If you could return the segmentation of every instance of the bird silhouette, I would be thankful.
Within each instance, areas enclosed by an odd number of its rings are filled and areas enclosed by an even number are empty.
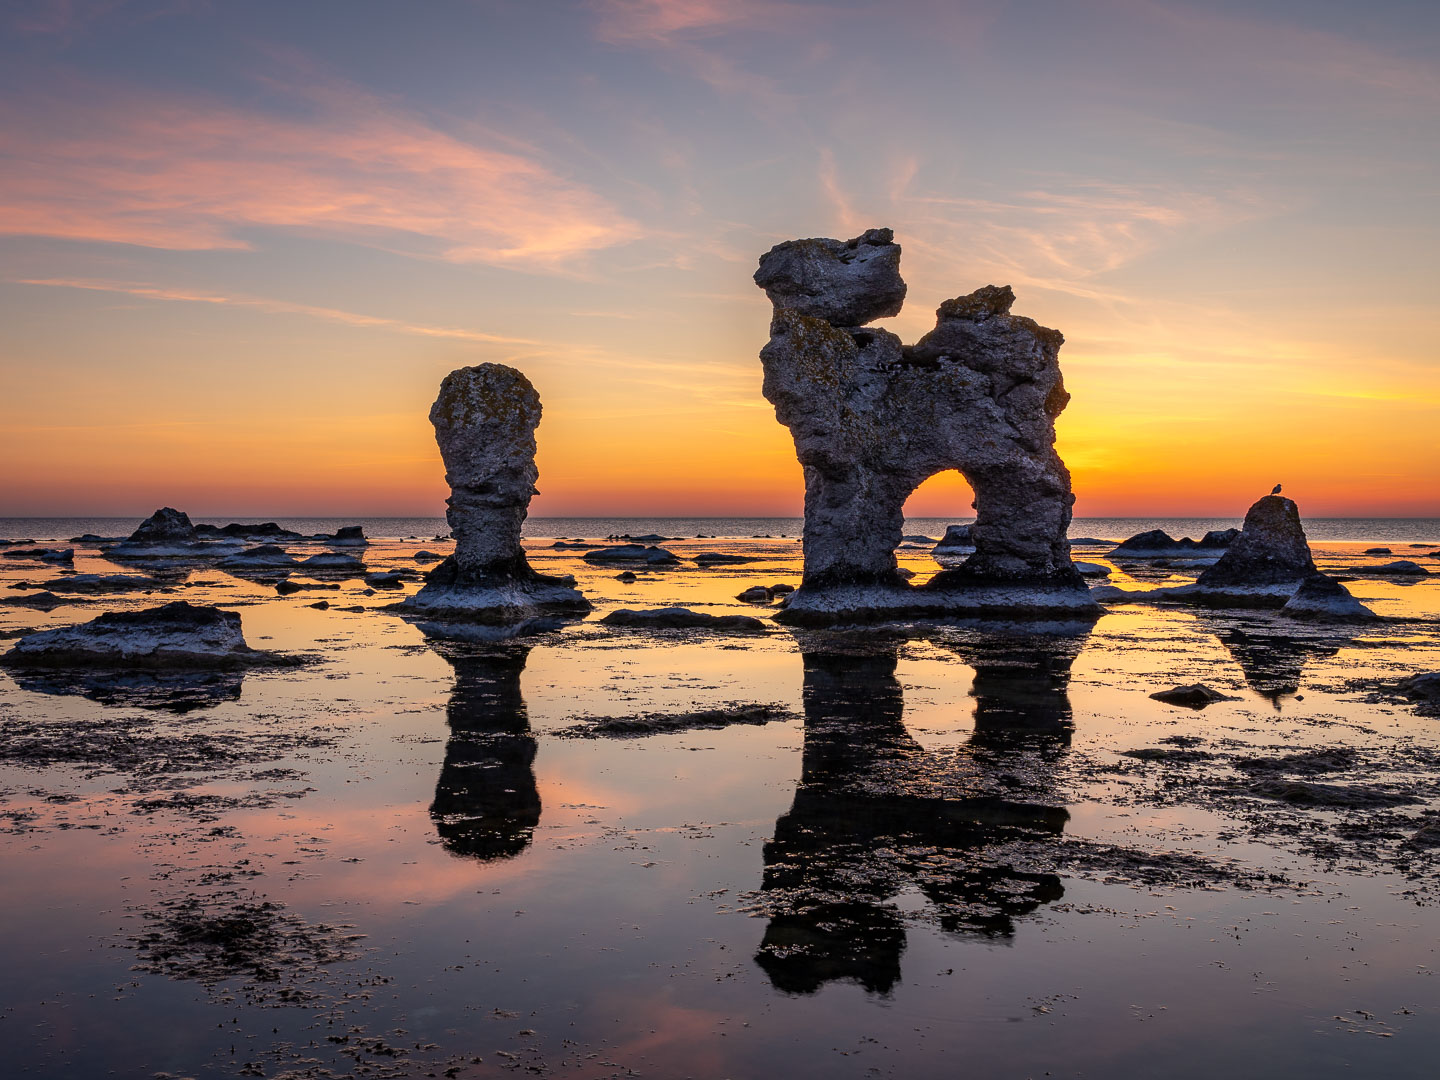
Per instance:
[[[1282,484],[1277,483],[1272,490],[1271,495],[1277,495],[1281,493]]]

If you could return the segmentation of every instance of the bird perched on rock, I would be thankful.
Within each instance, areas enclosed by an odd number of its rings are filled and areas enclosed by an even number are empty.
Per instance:
[[[1281,493],[1282,484],[1277,483],[1272,490],[1271,495],[1277,495]]]

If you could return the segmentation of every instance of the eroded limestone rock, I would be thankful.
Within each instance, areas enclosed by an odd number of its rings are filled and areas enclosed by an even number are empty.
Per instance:
[[[1228,545],[1219,561],[1201,574],[1196,583],[1199,588],[1221,588],[1233,586],[1266,586],[1292,584],[1297,587],[1317,572],[1295,502],[1283,496],[1267,495],[1253,504],[1247,512],[1240,534]]]
[[[541,575],[530,566],[521,544],[521,530],[537,480],[535,430],[542,416],[538,393],[522,373],[504,365],[488,363],[456,370],[446,377],[430,413],[451,490],[446,517],[456,541],[456,551],[431,570],[424,587],[404,604],[405,609],[493,622],[514,622],[544,613],[583,612],[591,606],[574,587],[574,578]]]
[[[906,288],[899,274],[899,249],[888,230],[872,230],[852,241],[804,240],[779,245],[762,258],[755,279],[774,303],[770,341],[762,351],[765,393],[792,434],[805,477],[804,580],[782,617],[791,622],[905,613],[993,611],[1009,614],[1096,610],[1070,560],[1066,535],[1073,503],[1068,472],[1054,449],[1054,420],[1068,402],[1057,361],[1062,335],[1009,312],[1015,297],[1009,287],[988,286],[940,305],[936,328],[911,347],[887,330],[862,326],[867,321],[899,312]],[[970,531],[975,550],[965,562],[912,589],[898,573],[894,552],[903,535],[903,502],[930,475],[957,468],[975,490],[977,519]]]
[[[249,648],[243,636],[240,613],[178,601],[146,610],[107,612],[86,623],[45,630],[24,637],[2,658],[6,667],[89,667],[233,669],[274,662],[273,655]]]

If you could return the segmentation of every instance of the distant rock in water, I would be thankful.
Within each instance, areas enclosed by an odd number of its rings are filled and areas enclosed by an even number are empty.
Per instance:
[[[935,555],[962,554],[974,551],[975,545],[972,536],[971,525],[948,525],[946,531],[931,553]]]
[[[300,562],[278,545],[265,544],[235,554],[222,559],[215,565],[222,569],[251,569],[294,568],[300,566]]]
[[[487,623],[514,623],[540,616],[586,612],[591,607],[569,577],[541,575],[530,566],[522,545],[522,529],[537,480],[535,431],[543,413],[538,393],[521,371],[498,364],[489,363],[455,370],[446,377],[430,413],[451,491],[446,517],[456,541],[455,552],[432,570],[422,588],[397,609],[435,617],[465,619]]]
[[[165,667],[230,669],[274,662],[274,655],[250,649],[245,642],[239,613],[179,601],[140,611],[107,612],[86,623],[37,632],[26,637],[0,659],[5,665],[21,667],[96,667],[115,666],[153,668]]]
[[[1157,529],[1140,533],[1118,544],[1109,554],[1113,557],[1145,558],[1166,557],[1218,558],[1240,534],[1240,530],[1233,529],[1209,531],[1200,542],[1187,537],[1173,538],[1163,530]]]
[[[1369,548],[1363,552],[1367,555],[1390,555],[1394,553],[1391,548],[1382,546]]]
[[[321,538],[325,543],[331,546],[352,546],[356,547],[367,546],[369,542],[364,535],[362,525],[340,527],[335,534]]]
[[[626,544],[613,547],[596,549],[583,554],[582,559],[591,563],[641,562],[651,565],[669,565],[678,564],[680,560],[672,552],[659,547],[636,544]]]
[[[197,535],[203,538],[221,538],[251,540],[275,540],[291,542],[305,539],[301,534],[281,527],[275,521],[256,524],[230,523],[222,527],[205,524],[196,524],[195,529]]]
[[[361,559],[349,554],[322,552],[301,561],[298,566],[306,571],[346,572],[359,574],[365,572],[365,565]]]
[[[1317,573],[1295,501],[1283,496],[1269,494],[1253,504],[1246,515],[1240,535],[1231,542],[1218,562],[1204,571],[1196,582],[1197,588],[1203,589],[1233,586],[1275,586],[1292,583],[1297,586]]]
[[[0,604],[14,606],[31,607],[47,611],[57,607],[91,602],[88,598],[77,596],[59,596],[49,590],[39,592],[27,592],[14,596],[0,598]]]
[[[161,545],[190,544],[198,541],[199,537],[187,514],[169,507],[165,507],[156,511],[139,526],[124,542],[135,545]]]
[[[646,610],[619,609],[606,614],[599,622],[607,625],[634,628],[661,629],[701,629],[735,631],[758,633],[765,631],[765,623],[751,616],[735,615],[717,616],[676,606]]]
[[[53,578],[38,586],[30,584],[29,588],[44,588],[53,592],[97,594],[155,590],[165,587],[165,582],[145,575],[129,574],[98,575],[94,574],[75,574],[71,576]]]
[[[694,556],[694,560],[699,566],[738,565],[756,561],[753,557],[713,552],[703,552]]]
[[[1331,577],[1318,572],[1306,579],[1285,604],[1282,610],[1286,614],[1296,617],[1326,621],[1352,621],[1376,619],[1375,613],[1355,598],[1343,584]]]

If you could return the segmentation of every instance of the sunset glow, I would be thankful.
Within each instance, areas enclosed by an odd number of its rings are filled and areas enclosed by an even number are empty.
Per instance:
[[[1059,422],[1060,449],[1074,475],[1078,515],[1236,515],[1279,480],[1311,516],[1440,515],[1436,163],[1440,88],[1434,12],[1388,17],[1324,3],[902,4],[597,0],[552,4],[308,5],[27,0],[0,16],[0,356],[7,421],[0,428],[0,514],[142,514],[169,503],[199,514],[439,514],[447,490],[426,412],[442,377],[456,366],[498,360],[526,371],[543,399],[536,515],[799,514],[803,490],[792,446],[759,389],[770,306],[750,280],[757,257],[780,239],[894,228],[910,297],[888,326],[910,342],[929,329],[939,302],[989,283],[1013,285],[1017,311],[1065,333],[1061,362],[1073,400]],[[935,478],[911,499],[916,516],[968,516],[969,490],[954,476]]]

